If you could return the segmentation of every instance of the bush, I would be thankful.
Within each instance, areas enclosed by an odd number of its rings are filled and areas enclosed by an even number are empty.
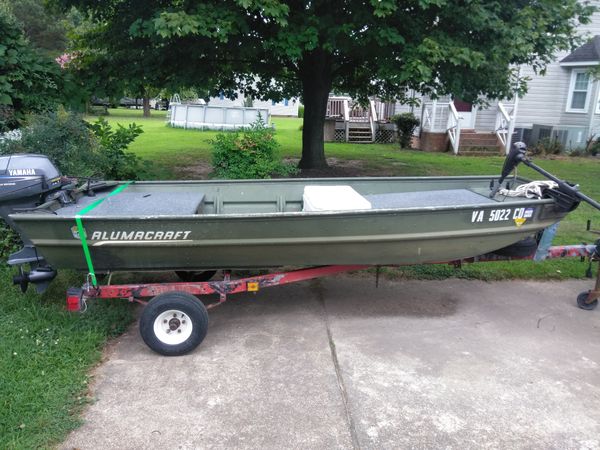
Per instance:
[[[299,105],[298,110],[298,118],[304,118],[304,105]]]
[[[8,139],[0,140],[0,154],[29,153],[44,154],[50,158],[63,175],[78,177],[101,177],[113,179],[139,179],[144,170],[141,159],[132,153],[125,152],[126,148],[143,130],[133,123],[126,128],[119,125],[114,131],[103,117],[93,124],[88,124],[79,115],[60,110],[59,111],[33,116],[29,125],[21,130],[21,139]]]
[[[590,145],[586,148],[586,152],[592,156],[597,156],[600,152],[600,140],[594,140],[594,141],[590,143]]]
[[[79,116],[61,110],[56,112],[52,112],[31,117],[28,126],[21,129],[21,139],[5,141],[0,144],[0,153],[10,154],[19,153],[34,153],[47,155],[63,174],[82,177],[100,175],[105,163],[101,148],[86,124]]]
[[[390,118],[390,121],[396,124],[397,128],[398,136],[399,143],[402,148],[411,148],[411,142],[413,134],[415,130],[420,124],[420,120],[411,113],[402,113],[404,114],[395,115]]]
[[[146,172],[149,162],[144,162],[135,153],[125,152],[129,145],[143,132],[142,127],[133,123],[126,128],[119,124],[114,131],[104,118],[101,118],[88,126],[98,140],[102,150],[105,166],[103,172],[105,178],[117,180],[134,180],[142,178],[141,175]]]
[[[269,178],[273,175],[288,175],[296,171],[295,167],[283,164],[277,159],[275,152],[279,145],[274,138],[274,130],[265,126],[264,121],[260,118],[248,129],[240,132],[219,133],[211,143],[213,150],[212,159],[214,174],[217,178],[232,179],[256,179]]]
[[[564,152],[565,149],[561,142],[554,138],[549,137],[547,138],[540,139],[537,143],[530,147],[529,151],[534,155],[544,156],[547,155],[556,155]]]
[[[0,218],[0,264],[5,263],[8,258],[10,254],[15,252],[19,249],[20,239],[18,235],[8,227],[8,225]]]

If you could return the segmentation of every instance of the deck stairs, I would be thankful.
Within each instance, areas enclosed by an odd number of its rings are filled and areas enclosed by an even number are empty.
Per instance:
[[[385,122],[393,113],[395,106],[394,102],[384,102],[376,98],[370,98],[367,104],[363,104],[348,97],[342,96],[331,96],[328,100],[326,117],[331,119],[334,118],[337,126],[335,132],[336,140],[355,143],[373,143],[379,135],[380,138],[383,133],[379,133],[379,121]],[[343,130],[339,125],[343,121]]]
[[[355,120],[351,118],[348,124],[348,142],[357,143],[373,143],[373,135],[371,125],[369,121]]]
[[[499,155],[502,151],[502,147],[495,133],[485,131],[477,131],[473,129],[462,129],[460,140],[459,153],[465,155]]]

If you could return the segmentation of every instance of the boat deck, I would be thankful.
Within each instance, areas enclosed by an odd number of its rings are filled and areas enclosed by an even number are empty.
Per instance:
[[[193,215],[201,212],[205,197],[203,193],[195,192],[180,192],[176,194],[169,192],[149,191],[145,192],[121,192],[117,195],[108,197],[91,211],[90,215],[103,217],[173,215]],[[68,217],[74,216],[90,205],[107,196],[108,192],[92,197],[87,196],[81,197],[77,203],[68,205],[57,210],[57,215]]]
[[[108,197],[90,212],[86,216],[105,217],[158,216],[189,215],[214,214],[214,208],[204,208],[206,196],[204,193],[191,190],[187,192],[164,192],[148,190],[136,192],[122,192],[117,195]],[[437,207],[487,204],[497,202],[489,197],[467,189],[445,189],[410,192],[395,192],[376,194],[368,194],[363,196],[371,205],[371,209],[401,209],[427,207]],[[67,205],[55,211],[57,215],[65,217],[73,217],[90,205],[107,196],[107,194],[90,197],[84,196],[75,204]],[[257,201],[257,212],[266,212],[262,201]],[[289,210],[271,212],[298,212],[297,208],[285,208]],[[293,203],[303,203],[298,198]],[[244,212],[252,212],[247,210],[247,204]]]

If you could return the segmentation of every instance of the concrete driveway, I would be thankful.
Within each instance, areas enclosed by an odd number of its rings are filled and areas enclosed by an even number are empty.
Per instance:
[[[136,327],[118,340],[111,350],[108,361],[96,370],[95,401],[84,414],[84,425],[64,442],[64,449],[169,449],[248,448],[255,449],[542,448],[600,449],[600,311],[582,311],[575,306],[576,294],[591,287],[592,281],[542,282],[511,281],[490,283],[458,280],[394,282],[383,280],[377,290],[372,279],[342,276],[262,291],[257,296],[243,295],[212,311],[208,337],[193,354],[177,358],[160,357],[144,347]]]

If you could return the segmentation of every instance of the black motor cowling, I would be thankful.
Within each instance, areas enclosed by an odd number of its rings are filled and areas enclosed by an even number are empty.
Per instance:
[[[17,154],[19,155],[0,156],[0,217],[6,221],[12,229],[16,227],[8,215],[24,209],[33,208],[43,202],[45,194],[62,188],[62,179],[59,171],[46,156],[31,154]]]

